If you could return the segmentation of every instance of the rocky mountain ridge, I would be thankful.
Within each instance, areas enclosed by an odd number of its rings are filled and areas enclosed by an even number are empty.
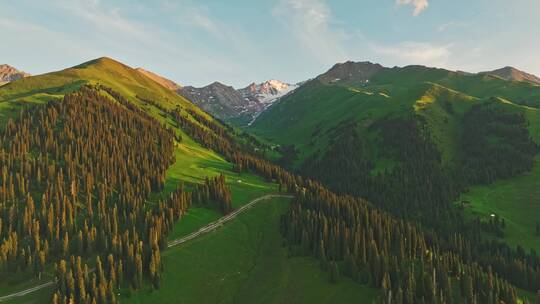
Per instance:
[[[219,82],[215,82],[202,88],[187,86],[178,90],[178,93],[187,98],[206,111],[218,118],[224,120],[231,120],[240,119],[245,123],[249,123],[263,111],[270,106],[281,97],[289,93],[298,87],[298,85],[293,85],[273,79],[262,83],[253,83],[244,88],[238,90],[230,86],[225,85]]]
[[[9,65],[5,64],[1,64],[0,67],[0,85],[20,79],[26,77],[30,76],[31,75],[27,73],[19,70]]]

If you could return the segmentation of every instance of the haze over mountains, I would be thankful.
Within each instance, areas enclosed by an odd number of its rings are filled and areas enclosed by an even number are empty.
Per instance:
[[[31,75],[25,72],[21,71],[20,71],[13,67],[9,65],[5,64],[1,64],[0,67],[0,85],[13,81],[26,77],[30,76]]]

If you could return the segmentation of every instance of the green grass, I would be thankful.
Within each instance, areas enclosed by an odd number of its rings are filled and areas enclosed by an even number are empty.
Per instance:
[[[535,166],[531,172],[520,176],[505,180],[499,181],[487,186],[476,186],[471,188],[469,192],[462,194],[461,199],[472,202],[468,208],[469,214],[483,218],[488,218],[491,214],[495,214],[505,219],[506,225],[504,232],[505,236],[504,238],[510,245],[514,246],[519,244],[527,249],[534,249],[540,253],[540,236],[535,235],[535,225],[540,219],[540,156],[537,156]]]
[[[445,164],[452,164],[459,156],[459,148],[456,144],[461,133],[460,123],[462,116],[478,99],[435,83],[425,82],[390,85],[386,84],[375,84],[360,88],[346,87],[335,85],[325,85],[315,82],[302,87],[262,114],[248,130],[261,137],[282,145],[295,144],[300,151],[299,159],[297,165],[318,150],[326,151],[335,135],[333,131],[341,123],[349,121],[357,123],[360,134],[371,142],[372,153],[377,165],[375,171],[379,171],[385,167],[378,165],[392,163],[392,160],[382,159],[382,153],[377,152],[389,148],[380,145],[377,134],[369,128],[376,122],[387,117],[406,116],[414,113],[425,118],[434,140],[442,154]],[[447,111],[448,104],[454,110],[453,114]]]
[[[141,96],[160,103],[164,108],[172,108],[179,105],[185,109],[190,108],[204,116],[200,110],[178,95],[165,89],[128,67],[107,58],[102,58],[79,66],[58,72],[32,77],[3,86],[0,90],[0,124],[4,125],[9,118],[16,118],[23,106],[41,104],[53,99],[61,99],[64,94],[75,91],[84,83],[99,83],[112,88],[156,118],[162,123],[166,123],[182,136],[182,141],[176,145],[175,154],[176,162],[168,169],[164,191],[152,195],[148,204],[154,203],[155,199],[176,189],[181,182],[188,188],[195,183],[202,183],[204,178],[224,174],[232,192],[233,207],[237,208],[262,195],[277,192],[277,185],[266,181],[256,175],[244,173],[239,175],[231,170],[233,166],[219,155],[195,142],[181,130],[176,128],[172,120],[156,107],[142,103],[134,96]],[[217,210],[193,206],[177,224],[169,237],[171,239],[186,235],[215,220],[222,216]],[[38,284],[37,280],[31,279],[31,275],[22,274],[0,281],[0,295],[16,292]],[[48,288],[13,300],[13,303],[36,303],[49,301],[52,288]]]
[[[50,303],[51,301],[52,288],[46,288],[37,291],[33,293],[25,295],[21,297],[12,299],[3,302],[1,303],[14,304],[33,304]]]
[[[0,115],[5,113],[2,109],[15,109],[14,113],[18,115],[18,109],[21,105],[21,101],[28,103],[42,103],[55,98],[60,98],[67,93],[75,91],[86,83],[93,84],[99,83],[115,90],[134,103],[142,107],[144,105],[136,96],[157,102],[163,107],[171,109],[179,105],[184,109],[190,109],[210,119],[208,115],[181,96],[172,91],[167,89],[136,70],[112,59],[104,57],[81,64],[74,67],[55,72],[24,78],[0,87]],[[0,119],[5,120],[4,115]]]
[[[153,106],[142,103],[136,96],[152,100],[169,109],[178,105],[185,109],[191,109],[203,116],[210,117],[179,95],[166,89],[127,66],[108,58],[101,58],[78,66],[57,72],[26,78],[0,87],[0,125],[4,126],[9,118],[17,118],[22,107],[41,104],[54,99],[59,100],[66,94],[77,90],[85,83],[97,83],[110,87],[163,123],[167,123],[171,127],[175,127],[170,118],[164,116],[162,111]],[[174,130],[184,138],[175,151],[176,162],[168,169],[164,192],[151,196],[150,205],[158,197],[176,189],[181,182],[186,184],[201,183],[208,176],[215,176],[221,173],[225,174],[233,196],[233,207],[239,207],[257,197],[270,193],[277,192],[277,185],[268,182],[257,176],[250,174],[238,175],[232,171],[232,164],[226,161],[219,155],[195,142],[180,129]],[[215,210],[194,206],[178,223],[170,237],[173,238],[187,234],[222,216]],[[0,280],[0,295],[16,292],[38,284],[29,274],[21,274]],[[52,292],[50,288],[34,293],[19,299],[23,302],[39,301],[43,293]]]
[[[479,216],[486,220],[491,214],[495,214],[505,219],[506,225],[504,232],[504,239],[512,246],[520,245],[526,249],[533,249],[540,253],[540,237],[535,234],[535,225],[540,219],[540,154],[536,156],[534,166],[531,172],[512,178],[499,181],[489,185],[475,186],[470,188],[470,191],[461,195],[460,200],[465,200],[471,202],[470,206],[467,209],[467,214],[471,216]],[[532,138],[536,143],[540,143],[540,110],[533,108],[518,105],[505,101],[510,107],[510,109],[517,111],[523,111],[529,122],[529,132]]]
[[[457,142],[462,131],[461,126],[462,115],[473,103],[488,100],[492,97],[499,97],[502,104],[504,99],[514,106],[519,106],[524,109],[523,105],[540,108],[540,86],[522,82],[505,81],[499,78],[485,75],[467,75],[446,70],[419,66],[407,66],[409,67],[385,69],[373,76],[368,83],[340,83],[329,85],[323,84],[316,79],[301,87],[261,114],[254,124],[247,129],[257,135],[277,144],[286,145],[295,144],[300,151],[299,159],[296,166],[318,150],[325,151],[334,135],[326,132],[346,120],[357,122],[362,136],[373,137],[368,128],[374,122],[385,117],[415,113],[425,118],[434,141],[441,152],[445,165],[451,165],[460,158],[460,148]],[[374,149],[375,163],[379,162],[377,150],[388,147],[379,147]],[[448,113],[447,108],[449,104],[455,113]],[[539,118],[535,128],[540,128]]]
[[[48,272],[44,274],[40,280],[32,274],[18,272],[8,277],[0,278],[0,297],[7,294],[17,292],[21,290],[45,283],[49,281],[53,278],[53,272],[51,268]]]
[[[163,257],[165,269],[161,288],[153,292],[147,289],[135,292],[128,298],[125,291],[120,301],[130,303],[354,303],[369,303],[377,293],[348,279],[343,279],[336,285],[329,283],[328,274],[321,271],[318,263],[315,259],[306,257],[287,258],[287,250],[282,247],[282,239],[279,229],[279,218],[288,207],[288,199],[275,199],[262,202],[216,231],[164,252]]]

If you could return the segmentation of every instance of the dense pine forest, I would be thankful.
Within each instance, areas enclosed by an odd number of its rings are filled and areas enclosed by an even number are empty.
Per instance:
[[[460,192],[475,183],[490,183],[497,179],[513,176],[531,170],[538,148],[528,134],[526,121],[522,114],[503,111],[491,102],[475,106],[466,114],[462,138],[463,162],[456,168],[443,167],[441,158],[421,117],[412,118],[388,118],[375,123],[371,128],[379,132],[382,146],[394,148],[382,151],[383,156],[399,160],[399,164],[376,174],[371,173],[374,167],[367,141],[363,139],[354,123],[344,123],[335,132],[342,135],[336,138],[327,152],[323,156],[316,155],[306,161],[300,172],[319,180],[336,192],[369,198],[377,206],[403,219],[418,219],[425,224],[421,255],[428,253],[428,259],[420,256],[422,267],[411,267],[411,256],[405,270],[399,266],[405,252],[409,253],[400,239],[410,240],[410,231],[395,231],[397,237],[392,237],[392,231],[404,225],[395,223],[386,226],[363,209],[354,210],[360,205],[370,205],[345,196],[336,196],[323,189],[316,189],[298,199],[284,221],[284,232],[294,253],[316,255],[335,281],[340,272],[376,287],[383,287],[383,299],[392,303],[446,303],[452,301],[471,303],[515,303],[515,291],[493,291],[494,274],[521,288],[536,292],[540,287],[540,260],[534,251],[528,252],[519,246],[514,250],[490,234],[501,238],[504,233],[504,219],[493,218],[488,222],[465,220],[462,213],[451,204]],[[428,261],[436,255],[441,260],[451,256],[454,260],[446,265],[457,265],[453,268],[442,269]],[[461,298],[436,288],[450,288],[452,281],[461,286]],[[366,233],[373,236],[380,244],[362,240]],[[423,286],[413,286],[417,281],[429,283]],[[371,252],[371,260],[366,259],[366,252]],[[427,260],[430,266],[426,269],[423,263]],[[509,288],[508,283],[497,285]],[[469,289],[471,283],[477,290]],[[386,236],[388,243],[383,243]]]
[[[33,272],[38,276],[49,267],[54,267],[57,287],[52,299],[53,303],[116,303],[116,289],[125,286],[136,289],[141,288],[147,279],[155,288],[159,288],[161,265],[160,251],[166,247],[166,235],[192,202],[191,194],[183,190],[182,185],[165,198],[152,202],[146,201],[150,194],[162,190],[167,167],[174,161],[173,152],[175,135],[151,117],[134,107],[117,93],[107,96],[103,92],[90,87],[83,87],[80,91],[65,96],[62,101],[23,110],[16,121],[9,121],[1,136],[1,164],[2,168],[0,218],[0,268],[4,275],[11,272]],[[222,177],[210,180],[195,191],[197,200],[204,200],[208,194],[226,212],[230,211],[230,193]]]
[[[232,163],[236,172],[253,172],[279,184],[281,190],[294,193],[296,197],[282,220],[282,231],[290,256],[315,256],[331,282],[338,282],[341,275],[381,290],[378,303],[518,303],[517,288],[534,292],[540,288],[540,260],[535,252],[511,248],[497,238],[504,230],[504,220],[493,219],[488,223],[478,220],[468,221],[450,201],[469,184],[514,175],[529,169],[538,147],[530,141],[523,116],[501,112],[486,105],[472,108],[467,117],[466,130],[463,135],[467,163],[452,170],[442,165],[441,158],[421,120],[410,118],[390,118],[373,125],[385,145],[397,148],[383,152],[401,161],[399,165],[374,175],[369,173],[375,165],[370,158],[370,151],[354,123],[343,123],[344,136],[335,140],[334,149],[301,169],[310,179],[292,173],[264,159],[256,152],[260,146],[257,140],[244,135],[242,144],[233,129],[193,112],[188,116],[179,108],[171,110],[147,99],[141,101],[158,109],[189,136],[206,147],[219,153]],[[84,87],[58,101],[22,110],[18,118],[9,121],[1,135],[2,158],[1,219],[1,272],[32,272],[38,277],[47,269],[54,269],[56,287],[51,299],[53,303],[115,303],[117,290],[124,288],[136,290],[148,285],[155,289],[160,289],[163,266],[160,253],[167,247],[166,236],[192,204],[205,205],[226,214],[232,211],[232,195],[223,175],[206,179],[187,192],[182,184],[168,195],[152,195],[163,191],[166,170],[174,161],[174,144],[183,139],[112,89],[100,85]],[[487,166],[484,162],[498,163],[494,171],[481,171]],[[470,175],[470,179],[456,180],[457,172]],[[489,155],[474,145],[490,146]],[[499,143],[507,141],[513,143],[513,150]]]
[[[360,282],[381,289],[381,303],[501,303],[517,303],[516,291],[506,280],[493,271],[492,266],[481,267],[471,255],[469,243],[457,235],[448,246],[435,235],[422,232],[418,227],[407,222],[387,215],[361,199],[344,196],[338,196],[319,186],[312,185],[309,190],[298,195],[290,210],[283,219],[283,232],[291,249],[292,254],[316,256],[320,261],[321,267],[329,272],[330,281],[337,282],[341,274]],[[521,273],[516,276],[520,278],[530,273]],[[538,272],[532,273],[538,281]]]
[[[428,136],[415,121],[398,119],[381,122],[373,127],[383,130],[382,141],[392,141],[405,165],[390,173],[390,177],[380,174],[373,179],[380,184],[381,195],[390,188],[382,187],[383,182],[395,179],[394,185],[403,185],[390,195],[396,200],[384,199],[389,203],[402,204],[403,209],[393,210],[392,214],[379,210],[380,206],[361,199],[335,194],[317,182],[292,174],[281,168],[242,150],[225,128],[218,124],[197,116],[197,125],[177,111],[170,111],[177,122],[188,134],[208,147],[217,150],[235,164],[237,172],[248,171],[258,173],[270,180],[277,180],[284,190],[296,192],[297,197],[290,210],[283,218],[283,232],[292,255],[312,255],[320,259],[322,268],[328,271],[331,281],[337,281],[340,273],[347,275],[360,282],[382,289],[380,301],[386,303],[500,303],[517,303],[517,294],[514,286],[534,292],[540,288],[540,260],[535,252],[527,252],[522,248],[512,249],[503,242],[483,236],[485,232],[498,231],[503,224],[499,219],[488,223],[477,221],[467,222],[460,212],[451,208],[450,201],[460,190],[461,184],[452,180],[452,176],[441,165],[438,153]],[[536,150],[524,128],[525,122],[519,113],[508,121],[523,135],[519,139],[524,140],[523,153],[535,154]],[[436,219],[446,219],[437,225],[435,221],[422,220],[428,224],[425,229],[420,225],[411,223],[407,212],[413,210],[411,203],[424,212],[420,215],[437,215]],[[336,140],[337,147],[334,153],[347,152],[347,145],[354,145],[356,136],[353,131],[350,140]],[[345,174],[352,171],[339,166],[356,165],[338,157],[331,170]],[[359,168],[371,166],[363,158],[358,157]],[[433,184],[432,188],[425,189],[426,181]],[[324,183],[326,175],[322,173],[319,177]],[[400,189],[406,189],[409,193],[404,196]],[[411,171],[421,173],[413,178]],[[419,145],[407,145],[410,140]],[[352,183],[362,179],[350,179]],[[391,209],[389,204],[382,209]],[[408,162],[412,158],[417,162]]]

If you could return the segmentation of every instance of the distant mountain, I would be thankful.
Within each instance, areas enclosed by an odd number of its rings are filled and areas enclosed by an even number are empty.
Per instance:
[[[325,84],[338,83],[367,83],[371,77],[381,70],[385,69],[382,65],[369,62],[360,62],[346,61],[348,62],[335,64],[332,68],[325,73],[318,76],[316,79]]]
[[[140,68],[136,68],[136,70],[151,79],[168,89],[175,91],[180,90],[181,86],[173,81],[168,79],[149,71],[139,67]]]
[[[251,111],[255,111],[259,109],[259,105],[255,102],[244,100],[243,96],[236,90],[232,86],[228,86],[218,82],[213,83],[201,88],[186,86],[177,91],[177,92],[209,113],[220,119],[226,120],[241,115],[250,109]]]
[[[25,72],[21,71],[20,71],[15,68],[11,66],[6,64],[2,64],[1,66],[0,64],[0,85],[20,79],[26,77],[30,76],[31,75]]]
[[[177,92],[219,119],[236,122],[240,124],[248,124],[263,111],[281,97],[289,93],[298,87],[298,85],[293,85],[282,82],[278,80],[270,80],[259,84],[253,83],[244,88],[236,90],[232,86],[228,86],[218,82],[215,82],[207,86],[200,88],[189,86],[183,87]]]
[[[261,104],[270,104],[279,98],[287,94],[292,91],[298,87],[298,85],[293,85],[282,82],[278,80],[269,80],[265,82],[258,84],[253,83],[245,88],[238,90],[245,98],[250,98],[258,100]]]
[[[486,74],[499,77],[505,80],[519,81],[523,81],[535,84],[540,84],[540,78],[534,75],[520,70],[513,67],[508,66],[503,68],[497,69],[492,71],[482,72],[479,74]]]

